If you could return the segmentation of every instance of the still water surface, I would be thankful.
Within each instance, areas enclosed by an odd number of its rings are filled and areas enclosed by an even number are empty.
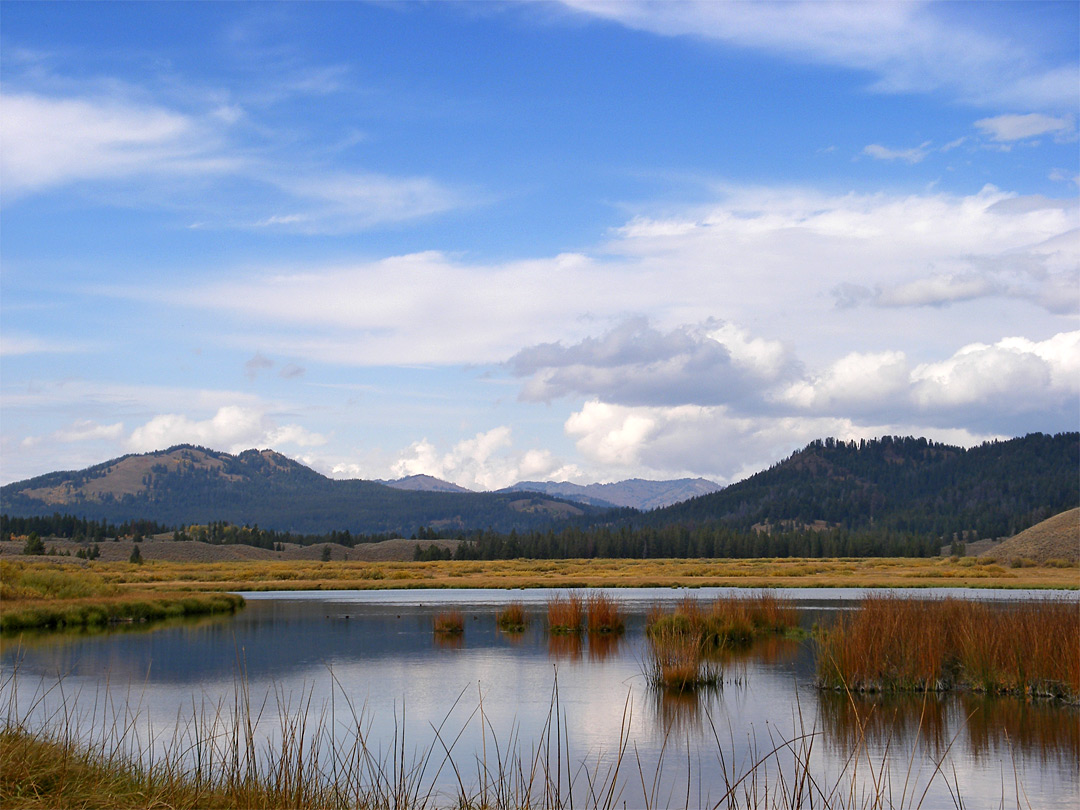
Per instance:
[[[691,596],[705,601],[732,592],[728,589],[630,589],[610,591],[628,614],[626,633],[616,638],[549,636],[544,629],[545,604],[552,591],[534,590],[276,592],[247,594],[248,607],[233,618],[135,632],[4,640],[2,656],[6,677],[4,687],[10,708],[38,723],[62,709],[83,728],[100,727],[100,717],[121,718],[138,729],[141,751],[176,747],[174,730],[213,720],[224,726],[234,721],[238,702],[253,708],[260,744],[280,743],[280,715],[308,716],[308,729],[322,730],[323,745],[338,745],[359,727],[369,748],[385,762],[403,739],[407,767],[432,754],[423,784],[452,799],[460,780],[475,789],[478,769],[509,757],[531,764],[538,757],[565,762],[558,777],[582,798],[589,788],[581,763],[594,775],[614,773],[620,740],[627,741],[618,776],[621,806],[711,806],[724,794],[725,775],[744,773],[753,761],[794,737],[823,784],[851,786],[850,754],[863,733],[867,742],[857,770],[861,786],[887,770],[895,804],[952,807],[1076,807],[1080,793],[1080,714],[1074,706],[967,695],[883,700],[852,700],[815,689],[813,642],[769,639],[726,665],[723,689],[689,698],[660,694],[646,683],[644,620],[649,607]],[[865,591],[802,589],[782,592],[797,604],[804,629],[827,624]],[[506,635],[495,628],[495,611],[512,600],[524,602],[532,620],[524,634]],[[434,614],[452,608],[463,611],[467,624],[462,638],[445,642],[431,632]],[[908,593],[924,599],[947,595],[1000,600],[1047,597],[1020,591],[922,591]],[[766,778],[792,767],[792,751],[781,745]],[[447,748],[458,771],[443,762]]]

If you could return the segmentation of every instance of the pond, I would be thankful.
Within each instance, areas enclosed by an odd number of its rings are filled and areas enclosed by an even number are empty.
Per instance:
[[[856,699],[816,689],[813,641],[772,637],[725,661],[721,686],[686,696],[658,691],[645,678],[645,619],[650,607],[691,597],[707,601],[734,592],[730,589],[632,589],[607,591],[627,613],[622,636],[550,635],[545,628],[546,604],[553,591],[536,590],[272,592],[245,594],[249,606],[234,617],[132,632],[5,639],[2,654],[7,711],[35,724],[59,722],[87,737],[110,731],[140,757],[183,751],[185,756],[207,756],[191,739],[211,736],[227,749],[238,726],[249,727],[257,750],[303,733],[326,778],[333,778],[362,741],[367,778],[396,780],[440,806],[452,805],[462,789],[470,797],[495,784],[523,791],[530,773],[575,806],[713,807],[737,779],[765,760],[738,790],[790,783],[803,762],[824,794],[839,794],[850,807],[885,782],[894,805],[1075,807],[1080,791],[1080,715],[1075,706],[972,695]],[[846,589],[783,590],[798,608],[801,628],[828,624],[865,592]],[[524,604],[531,620],[524,633],[510,635],[496,629],[496,611],[513,600]],[[1012,591],[923,591],[904,595],[1007,600],[1046,598],[1043,593]],[[466,624],[460,637],[439,637],[432,630],[435,614],[460,609]]]

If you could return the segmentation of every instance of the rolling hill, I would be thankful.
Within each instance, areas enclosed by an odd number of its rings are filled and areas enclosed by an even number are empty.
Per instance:
[[[1051,435],[1037,433],[1010,440],[991,442],[967,449],[920,439],[887,436],[877,440],[850,442],[829,439],[816,441],[776,465],[720,491],[649,513],[634,521],[652,525],[720,522],[736,530],[766,532],[787,529],[840,528],[853,531],[889,531],[947,538],[962,531],[967,539],[1010,536],[1058,512],[1080,505],[1080,432]]]
[[[1054,559],[1076,563],[1080,558],[1080,509],[1072,509],[1053,516],[1028,528],[981,555],[1007,561],[1022,559],[1034,560],[1041,563]]]
[[[284,531],[313,534],[341,531],[366,534],[384,533],[410,535],[423,525],[447,533],[476,528],[506,531],[539,528],[599,514],[603,510],[534,493],[437,492],[396,488],[372,481],[331,479],[272,450],[250,450],[234,455],[182,444],[160,452],[125,456],[80,471],[51,473],[0,488],[2,511],[9,515],[23,517],[61,513],[117,523],[138,518],[174,526],[222,521]]]

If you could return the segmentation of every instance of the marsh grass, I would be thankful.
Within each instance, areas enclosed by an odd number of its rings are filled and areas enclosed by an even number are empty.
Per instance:
[[[1061,698],[1074,702],[1080,699],[1080,609],[1075,603],[1050,599],[1010,605],[951,599],[931,600],[903,599],[887,596],[867,596],[850,615],[841,615],[832,628],[818,632],[818,680],[823,687],[855,691],[939,691],[957,688],[986,693]]]
[[[589,593],[586,599],[587,624],[590,635],[595,634],[621,634],[625,628],[625,617],[621,608],[615,599],[601,591]]]
[[[453,610],[436,613],[433,620],[433,631],[438,636],[460,636],[464,633],[465,623],[464,616],[461,611]]]
[[[0,630],[7,633],[30,629],[67,629],[98,628],[117,623],[144,623],[176,618],[235,613],[245,605],[244,598],[236,594],[143,592],[119,596],[56,600],[45,602],[29,601],[5,602],[0,613]]]
[[[38,565],[27,563],[0,561],[0,631],[7,633],[31,629],[99,628],[117,622],[148,622],[180,617],[232,613],[244,606],[244,599],[236,594],[175,591],[126,590],[96,573],[79,567],[57,564]]]
[[[508,604],[497,612],[496,621],[498,628],[505,633],[512,634],[519,634],[524,632],[527,626],[528,618],[523,603],[515,601]]]
[[[759,638],[792,631],[798,629],[798,613],[792,602],[769,591],[760,591],[750,594],[717,599],[707,604],[688,596],[671,611],[665,611],[657,607],[651,610],[646,621],[647,635],[664,634],[677,636],[691,634],[700,638],[702,645],[716,649],[728,649],[749,644]]]
[[[585,621],[585,602],[580,594],[573,591],[565,595],[557,594],[549,598],[547,604],[547,618],[549,633],[554,634],[577,634],[581,632]]]
[[[700,632],[679,627],[663,627],[648,635],[649,656],[646,663],[646,676],[649,683],[655,688],[678,693],[684,693],[706,688],[718,688],[722,683],[722,668],[705,655],[705,643]]]

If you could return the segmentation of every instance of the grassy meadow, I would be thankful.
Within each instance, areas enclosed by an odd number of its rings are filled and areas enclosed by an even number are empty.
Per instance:
[[[422,588],[533,588],[710,587],[729,586],[755,588],[812,587],[963,587],[1080,589],[1080,566],[1009,566],[984,558],[694,559],[605,559],[385,562],[291,560],[277,561],[181,562],[149,560],[140,566],[123,562],[61,563],[24,557],[11,564],[33,570],[81,569],[96,583],[118,589],[209,591]]]

